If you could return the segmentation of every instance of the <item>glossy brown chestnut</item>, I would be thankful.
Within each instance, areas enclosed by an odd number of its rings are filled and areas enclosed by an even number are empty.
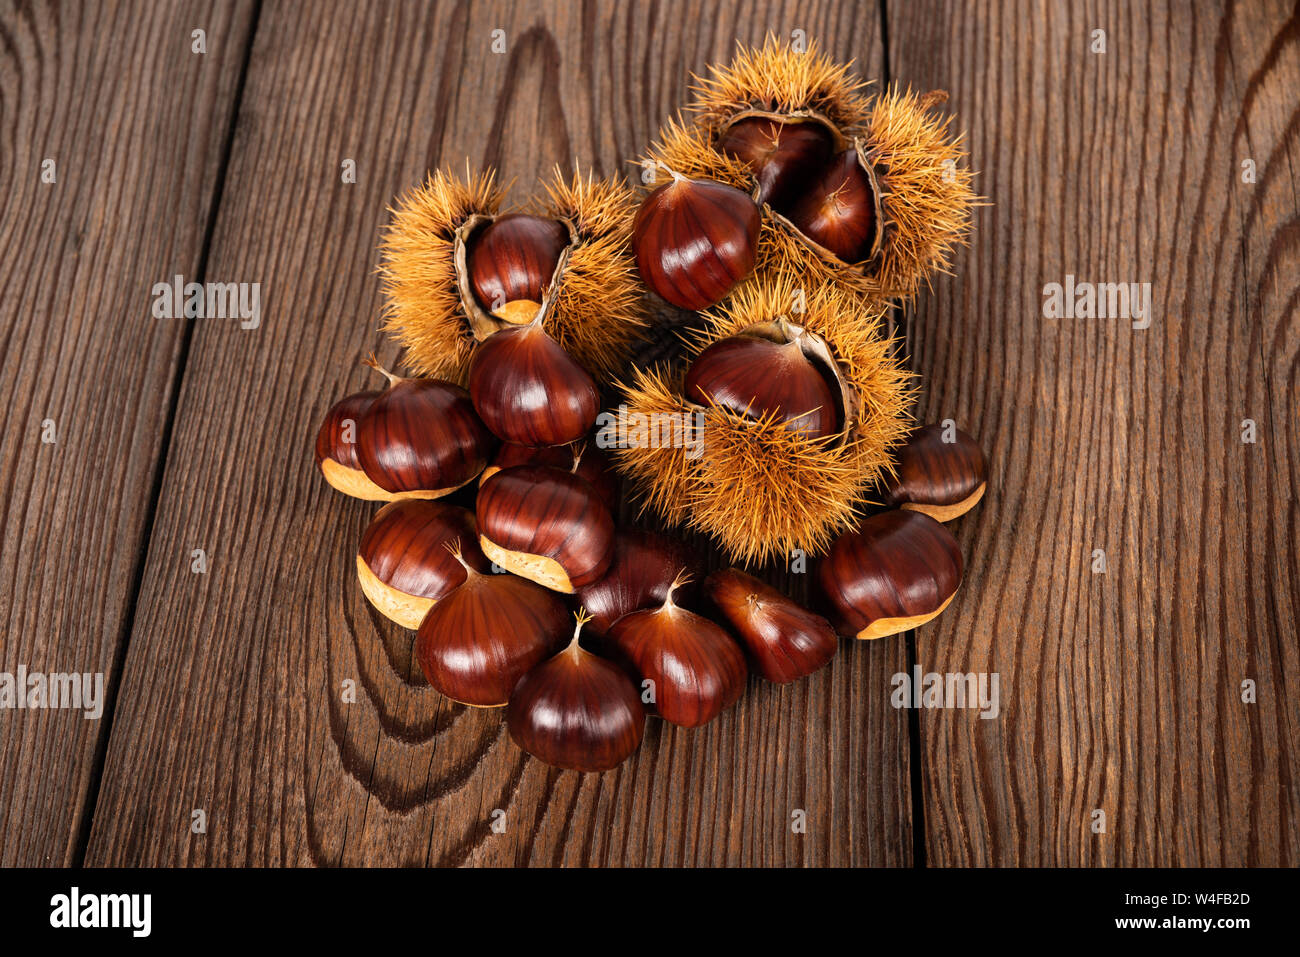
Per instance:
[[[392,494],[374,484],[363,472],[356,452],[357,423],[379,392],[363,392],[347,396],[336,403],[328,410],[317,435],[315,447],[315,461],[327,483],[337,490],[351,496],[367,500],[386,501],[392,498]]]
[[[617,619],[631,612],[659,606],[668,596],[674,581],[683,568],[689,569],[691,565],[684,546],[661,535],[637,529],[616,531],[611,562],[605,574],[597,581],[577,590],[578,598],[591,617],[588,632],[598,635],[604,635]],[[684,583],[677,591],[678,599],[683,597],[689,585]]]
[[[465,564],[466,580],[435,603],[418,627],[415,649],[418,661],[428,681],[438,691],[457,702],[478,707],[504,706],[520,678],[540,662],[552,655],[567,632],[568,614],[561,599],[540,586],[508,574],[482,574]]]
[[[815,121],[784,121],[769,117],[749,116],[732,123],[718,138],[717,146],[722,152],[745,161],[754,173],[757,184],[757,202],[765,202],[782,211],[788,209],[799,191],[808,183],[814,181],[830,160],[834,141],[826,127]]]
[[[598,772],[611,769],[631,755],[640,744],[644,731],[645,711],[635,687],[621,668],[580,647],[579,636],[585,619],[580,618],[569,646],[525,675],[512,693],[507,712],[507,726],[512,739],[520,748],[552,766],[584,772]]]
[[[612,517],[589,482],[568,471],[548,466],[523,465],[500,470],[479,488],[476,507],[480,544],[485,555],[504,569],[557,591],[570,593],[599,579],[607,569],[613,553],[614,527]]]
[[[767,339],[741,335],[721,339],[704,349],[691,364],[685,380],[686,396],[699,404],[715,403],[736,413],[758,419],[770,414],[793,430],[805,431],[812,437],[821,438],[837,434],[841,429],[836,399],[825,377],[804,353],[797,339],[783,344]]]
[[[860,162],[856,150],[850,149],[838,154],[824,173],[794,205],[788,215],[789,220],[805,235],[846,263],[859,263],[870,257],[875,239],[876,221],[876,200],[869,177]]]
[[[466,391],[451,383],[433,379],[410,379],[398,377],[372,363],[372,367],[389,378],[390,387],[371,402],[358,423],[357,457],[363,470],[372,482],[395,498],[439,498],[472,480],[482,471],[497,442],[477,416]]]
[[[533,447],[570,444],[585,436],[594,423],[599,410],[599,395],[592,377],[544,331],[539,318],[525,325],[496,332],[478,346],[470,363],[469,386],[475,409],[489,429],[503,440]]]
[[[500,447],[494,459],[479,477],[480,486],[501,469],[524,464],[545,465],[571,471],[591,484],[612,514],[618,509],[618,481],[606,454],[593,444],[556,446],[534,448],[506,441]],[[579,460],[575,471],[572,467],[576,456]]]
[[[684,309],[697,310],[715,304],[753,270],[760,219],[758,207],[746,193],[725,184],[676,176],[650,193],[640,207],[634,221],[632,241],[638,268],[644,281],[665,300]]]
[[[507,321],[524,322],[531,320],[539,308],[546,288],[550,285],[562,252],[570,240],[568,231],[563,224],[554,220],[523,214],[510,214],[501,217],[476,232],[467,245],[467,268],[474,295],[484,309]]]
[[[931,424],[913,431],[899,451],[896,477],[885,484],[883,491],[883,504],[924,513],[941,522],[951,520],[970,510],[985,494],[987,479],[987,466],[983,451],[970,435],[961,430],[941,424]]]
[[[416,629],[434,603],[466,579],[464,566],[448,549],[449,543],[459,550],[465,563],[486,574],[491,568],[479,547],[473,514],[466,509],[442,503],[418,499],[407,499],[389,503],[376,514],[362,536],[356,562],[358,578],[364,593],[379,612],[404,627]]]
[[[858,530],[837,538],[818,569],[819,586],[838,618],[837,626],[846,633],[865,639],[877,638],[912,629],[936,617],[948,606],[962,581],[963,567],[959,546],[945,526],[926,515],[914,511],[892,510],[866,518]]]
[[[721,627],[705,618],[676,605],[671,593],[658,608],[630,613],[617,620],[608,633],[606,643],[641,680],[643,690],[651,692],[652,708],[665,720],[684,727],[696,727],[711,720],[743,695],[747,673],[745,658],[739,646]]]
[[[735,568],[713,572],[706,581],[705,590],[713,604],[745,646],[750,663],[761,676],[770,681],[784,683],[812,674],[830,661],[838,647],[838,637],[828,621],[805,609],[769,585]]]

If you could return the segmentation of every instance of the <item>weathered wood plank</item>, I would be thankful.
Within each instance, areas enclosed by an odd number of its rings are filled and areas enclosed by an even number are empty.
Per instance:
[[[88,857],[102,864],[908,863],[911,846],[906,717],[888,707],[889,676],[904,665],[902,643],[852,646],[817,678],[781,690],[755,682],[741,706],[694,734],[652,726],[638,757],[605,776],[558,773],[522,756],[507,739],[500,714],[450,706],[427,687],[411,661],[411,635],[376,619],[352,579],[352,555],[373,506],[339,498],[312,473],[310,440],[329,402],[369,381],[358,362],[372,347],[394,356],[374,326],[379,303],[374,246],[391,197],[437,164],[494,163],[524,187],[555,165],[590,164],[600,173],[628,172],[664,117],[684,100],[688,71],[730,54],[733,39],[803,28],[839,55],[879,66],[877,9],[849,3],[786,4],[370,4],[341,19],[334,4],[267,3],[262,10],[211,259],[212,276],[263,283],[264,322],[252,333],[202,323],[195,332]],[[191,575],[186,555],[203,546],[212,560],[207,576]],[[358,682],[358,703],[342,704],[338,691],[346,678]],[[358,183],[340,183],[340,162],[357,160]],[[206,811],[207,834],[191,834],[192,810]],[[795,809],[807,811],[807,834],[790,833]],[[508,53],[490,53],[495,29],[504,30]],[[496,809],[505,811],[505,831],[491,829]]]
[[[102,675],[105,698],[114,689],[143,551],[184,334],[183,322],[151,317],[151,286],[180,273],[191,279],[197,270],[251,14],[249,3],[188,2],[167,4],[0,4],[0,164],[5,194],[0,211],[0,392],[8,412],[0,476],[0,671]],[[0,710],[0,866],[77,863],[86,806],[112,711],[100,699],[103,718],[86,721],[81,710]],[[192,53],[192,30],[207,32],[207,53]]]
[[[1295,865],[1300,858],[1300,808],[1294,764],[1300,743],[1297,550],[1297,380],[1298,192],[1300,32],[1294,7],[1275,4],[944,4],[942,12],[894,2],[887,11],[894,76],[919,87],[949,89],[992,206],[978,215],[973,248],[910,316],[912,352],[926,380],[928,419],[950,416],[982,438],[994,464],[990,491],[977,511],[957,524],[970,569],[962,594],[937,624],[917,634],[919,661],[926,670],[1000,673],[1003,713],[994,721],[955,709],[921,714],[925,825],[929,863],[948,865]],[[1069,276],[1085,282],[1150,282],[1154,317],[1148,329],[1117,319],[1044,319],[1044,285]],[[1258,686],[1258,703],[1242,703],[1243,680]],[[1256,422],[1256,444],[1241,441],[1246,418]],[[1254,184],[1241,180],[1246,159],[1258,165]],[[1106,573],[1094,573],[1094,550],[1105,551]],[[1097,29],[1105,31],[1106,52],[1092,52]],[[1092,831],[1096,809],[1105,813],[1105,833]]]

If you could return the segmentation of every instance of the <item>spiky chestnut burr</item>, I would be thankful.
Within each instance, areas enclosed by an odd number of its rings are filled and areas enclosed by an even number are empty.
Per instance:
[[[599,382],[621,371],[646,324],[642,295],[628,245],[636,199],[625,183],[578,175],[566,180],[558,171],[545,185],[546,198],[532,201],[525,218],[501,211],[507,198],[490,171],[462,178],[445,171],[433,172],[426,183],[401,196],[381,245],[385,328],[407,350],[406,361],[418,373],[466,384],[471,357],[479,344],[496,332],[540,315],[545,330]],[[508,226],[494,239],[485,232],[500,223]],[[540,293],[537,303],[525,296]],[[557,240],[565,240],[556,254]]]
[[[620,386],[629,415],[637,421],[676,421],[685,424],[685,441],[665,448],[638,441],[614,450],[615,461],[643,506],[671,524],[686,525],[709,534],[733,561],[747,564],[789,555],[794,548],[819,555],[836,535],[854,524],[873,487],[892,468],[891,451],[907,433],[911,375],[893,358],[893,343],[882,334],[882,311],[834,287],[816,289],[802,298],[803,312],[792,312],[797,301],[795,278],[759,277],[739,288],[724,305],[704,315],[705,329],[691,346],[697,352],[722,339],[743,334],[787,342],[798,335],[808,358],[830,378],[842,421],[837,434],[820,437],[789,427],[782,413],[771,411],[761,417],[741,414],[716,402],[697,404],[685,396],[682,368],[661,367],[636,371],[630,381]],[[770,374],[770,369],[755,367],[752,379],[756,384]]]
[[[669,121],[649,153],[657,169],[696,179],[712,180],[762,196],[767,169],[727,146],[734,140],[733,127],[760,118],[769,122],[818,126],[826,131],[838,156],[853,161],[866,184],[852,213],[865,240],[837,249],[830,248],[800,229],[794,194],[765,202],[758,244],[756,272],[781,271],[803,276],[810,287],[832,282],[876,299],[913,295],[934,271],[944,271],[954,248],[965,242],[972,206],[977,204],[960,137],[950,134],[951,119],[940,119],[931,110],[947,98],[942,90],[920,95],[894,87],[872,98],[863,95],[861,81],[817,51],[815,43],[800,53],[770,37],[761,48],[742,47],[729,65],[711,67],[708,78],[698,78],[691,119]]]

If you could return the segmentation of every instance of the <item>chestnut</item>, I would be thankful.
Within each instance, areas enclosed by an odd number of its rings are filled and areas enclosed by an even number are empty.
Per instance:
[[[480,486],[501,469],[524,464],[546,465],[571,471],[591,484],[612,515],[618,508],[618,482],[607,455],[600,449],[590,444],[582,446],[572,445],[535,448],[505,441],[501,446],[492,462],[482,472],[479,479]]]
[[[553,766],[583,772],[599,772],[613,768],[637,750],[644,732],[645,711],[636,688],[622,668],[582,648],[578,638],[587,619],[580,614],[569,646],[524,675],[510,697],[507,713],[507,727],[512,740],[524,751]]]
[[[727,126],[718,137],[716,145],[719,150],[744,161],[754,173],[757,185],[756,201],[783,211],[789,208],[799,190],[817,177],[829,162],[834,145],[832,134],[823,123],[815,120],[783,119],[767,116],[750,115],[741,117]]]
[[[638,268],[645,283],[666,301],[685,309],[699,310],[717,303],[753,270],[760,222],[759,210],[749,195],[734,187],[708,180],[689,179],[674,173],[671,181],[651,191],[638,210],[633,225],[632,243]]]
[[[742,335],[720,339],[703,350],[691,364],[685,379],[686,397],[702,405],[714,404],[740,415],[761,419],[770,416],[792,430],[806,432],[810,437],[823,438],[837,434],[841,429],[836,399],[826,378],[804,351],[800,343],[803,334],[797,334],[790,342],[780,343],[764,338]]]
[[[368,364],[389,379],[389,387],[369,404],[358,423],[357,459],[368,478],[392,497],[438,498],[471,481],[482,471],[495,446],[495,439],[477,416],[467,393],[457,385],[434,379],[398,378],[371,359]]]
[[[419,499],[405,499],[392,502],[380,509],[362,535],[356,562],[358,578],[364,594],[381,614],[407,628],[416,629],[434,603],[465,580],[464,566],[448,550],[449,543],[459,549],[465,562],[481,572],[489,572],[490,565],[478,546],[474,515],[465,508]]]
[[[504,706],[521,677],[554,652],[567,630],[568,615],[562,599],[536,584],[508,574],[482,574],[465,562],[458,551],[452,553],[461,561],[466,579],[435,603],[418,626],[415,651],[423,673],[434,688],[456,702],[478,707]]]
[[[827,169],[795,203],[788,213],[788,220],[807,237],[845,263],[855,264],[870,259],[876,239],[876,195],[869,175],[855,149],[847,149],[836,155]]]
[[[707,723],[740,698],[745,688],[747,669],[745,658],[738,645],[719,625],[674,603],[673,593],[684,580],[679,576],[658,608],[633,612],[618,618],[606,636],[606,643],[652,692],[652,709],[665,720],[684,727],[694,727]]]
[[[837,538],[818,568],[818,583],[844,632],[863,639],[879,638],[915,628],[939,615],[951,601],[962,581],[963,567],[959,546],[946,527],[928,516],[916,511],[892,510],[866,518],[858,529]]]
[[[569,230],[558,221],[525,214],[508,214],[498,218],[474,233],[467,244],[466,258],[469,281],[478,304],[494,316],[516,324],[531,321],[540,308],[543,295],[552,282],[563,251],[570,243]]]
[[[562,445],[580,440],[592,427],[600,408],[599,392],[590,375],[543,329],[540,312],[527,324],[495,333],[477,347],[470,364],[469,385],[474,407],[488,428],[501,439],[532,447]]]
[[[828,621],[804,608],[769,585],[735,567],[712,573],[705,582],[705,590],[716,609],[744,645],[753,668],[767,680],[779,683],[789,682],[817,671],[831,660],[838,647],[838,637]]]
[[[985,493],[987,481],[987,464],[982,449],[967,432],[941,424],[933,424],[912,430],[897,455],[898,463],[895,477],[885,482],[883,488],[883,504],[924,513],[941,522],[958,517],[973,508]]]
[[[521,465],[500,470],[480,486],[476,506],[480,543],[485,556],[509,571],[556,591],[567,593],[598,580],[608,567],[613,553],[614,521],[592,485],[572,472],[548,466]]]
[[[605,573],[598,581],[578,589],[577,596],[590,616],[589,631],[602,636],[620,617],[631,612],[660,605],[668,596],[678,573],[690,566],[684,546],[659,534],[637,529],[616,532],[611,561]],[[690,582],[683,582],[678,594],[684,593]]]
[[[391,493],[379,487],[366,476],[357,457],[357,423],[379,392],[360,392],[341,399],[328,410],[317,434],[315,446],[315,462],[327,483],[340,492],[361,499],[386,502],[393,497]]]

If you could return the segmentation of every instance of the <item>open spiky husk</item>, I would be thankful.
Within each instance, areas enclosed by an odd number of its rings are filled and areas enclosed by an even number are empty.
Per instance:
[[[875,300],[913,296],[935,271],[946,272],[952,251],[966,240],[972,207],[977,204],[961,138],[951,133],[952,118],[940,119],[931,108],[947,99],[942,91],[920,94],[895,88],[867,98],[847,65],[836,64],[816,51],[815,43],[802,53],[769,37],[761,48],[741,47],[729,65],[710,68],[711,77],[697,80],[692,120],[669,119],[649,155],[658,165],[657,182],[667,178],[669,170],[691,177],[713,179],[753,193],[756,182],[745,164],[714,149],[721,130],[738,117],[758,111],[775,117],[814,117],[828,125],[838,139],[857,148],[878,192],[879,233],[875,254],[864,263],[846,264],[809,240],[777,212],[765,206],[756,257],[756,272],[803,274],[810,286],[832,283]]]
[[[602,384],[621,373],[648,324],[643,293],[629,242],[637,204],[635,192],[622,180],[600,180],[576,173],[567,181],[557,168],[552,180],[544,184],[549,199],[537,213],[571,222],[578,236],[578,244],[573,247],[544,319],[544,328]]]
[[[458,230],[473,231],[476,218],[489,219],[500,214],[506,196],[490,171],[463,178],[438,170],[423,184],[401,197],[381,245],[385,328],[406,349],[405,362],[415,373],[464,384],[476,342],[505,323],[478,316],[478,334],[467,310],[456,262]],[[543,301],[543,327],[601,383],[620,373],[647,322],[629,244],[635,201],[629,186],[576,173],[567,181],[558,170],[546,185],[547,201],[533,203],[535,214],[564,221],[576,237],[555,283]]]
[[[748,47],[740,43],[731,62],[724,66],[709,66],[709,77],[695,77],[693,110],[705,125],[716,131],[738,113],[756,110],[776,114],[818,116],[839,130],[852,129],[864,121],[868,102],[861,92],[866,84],[851,73],[852,63],[838,64],[820,52],[814,40],[801,52],[769,33],[761,47]]]
[[[406,350],[406,362],[416,373],[464,384],[469,360],[476,342],[461,302],[455,260],[456,232],[473,216],[495,216],[500,209],[505,192],[496,185],[492,170],[461,178],[441,170],[431,173],[426,182],[400,197],[380,246],[383,259],[380,269],[385,300],[384,327]]]
[[[881,254],[874,266],[875,278],[889,295],[912,296],[934,272],[947,272],[952,251],[966,243],[972,209],[979,201],[972,188],[973,173],[965,163],[964,134],[951,135],[952,116],[941,119],[931,109],[948,98],[942,90],[919,94],[895,87],[880,94],[873,103],[861,139],[861,148],[880,182],[885,234]]]
[[[628,477],[645,510],[653,511],[671,524],[685,524],[711,535],[732,560],[751,565],[801,549],[814,555],[823,552],[838,533],[850,528],[879,476],[892,472],[891,450],[907,435],[911,377],[892,356],[894,344],[883,336],[880,311],[865,301],[833,288],[801,293],[792,278],[748,282],[735,291],[725,306],[704,315],[708,327],[690,344],[693,351],[781,316],[824,338],[837,362],[838,374],[856,397],[843,435],[818,440],[786,427],[772,415],[756,421],[718,407],[693,405],[681,393],[684,368],[639,370],[621,387],[628,414],[696,416],[701,421],[691,438],[703,440],[703,454],[691,459],[687,448],[618,448],[614,454],[619,469]]]

